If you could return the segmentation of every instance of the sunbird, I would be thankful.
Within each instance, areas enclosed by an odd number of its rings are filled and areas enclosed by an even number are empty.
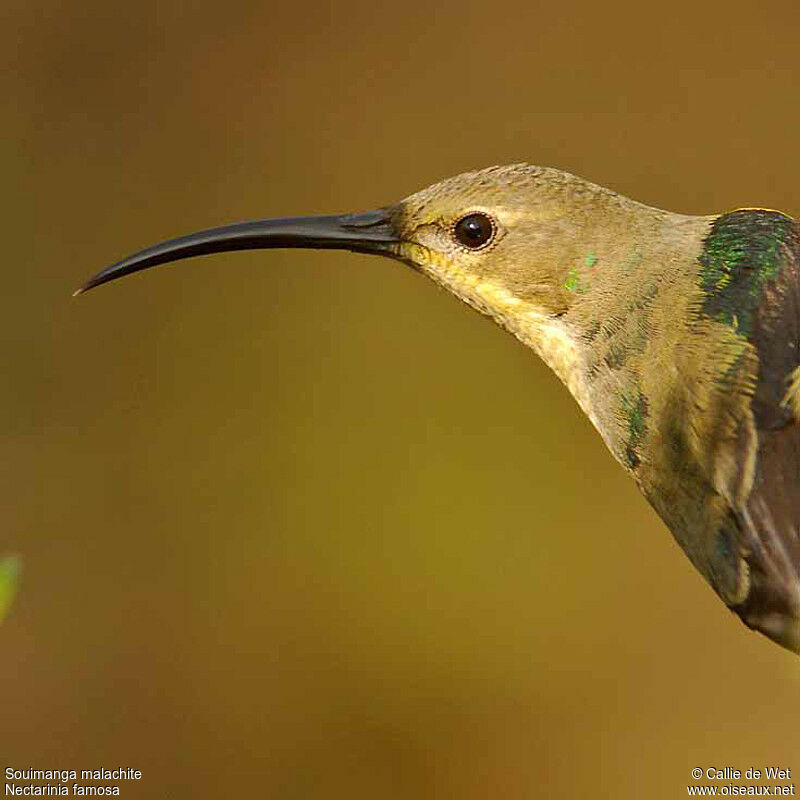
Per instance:
[[[788,649],[800,654],[800,234],[794,218],[773,209],[742,208],[718,215],[689,216],[653,208],[565,172],[525,163],[460,174],[424,189],[393,205],[358,213],[259,220],[209,229],[165,241],[124,258],[90,279],[76,294],[134,272],[180,259],[225,251],[268,248],[342,249],[391,257],[423,273],[528,345],[560,378],[695,566],[729,608],[747,624]]]

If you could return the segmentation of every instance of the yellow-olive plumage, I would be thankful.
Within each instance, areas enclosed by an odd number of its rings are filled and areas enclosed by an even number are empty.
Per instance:
[[[90,279],[84,290],[128,273],[181,258],[226,250],[277,247],[341,248],[390,256],[413,266],[495,321],[533,349],[565,383],[617,459],[630,473],[694,564],[722,598],[748,624],[793,651],[800,652],[800,252],[796,222],[782,213],[760,209],[743,209],[715,216],[685,216],[648,207],[566,173],[528,165],[516,165],[460,175],[429,187],[393,206],[356,214],[257,221],[190,234],[132,255]]]

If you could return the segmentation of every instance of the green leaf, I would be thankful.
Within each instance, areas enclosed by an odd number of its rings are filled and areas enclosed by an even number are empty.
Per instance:
[[[9,610],[17,591],[21,569],[22,561],[21,557],[16,555],[11,555],[0,558],[0,622],[3,621]]]

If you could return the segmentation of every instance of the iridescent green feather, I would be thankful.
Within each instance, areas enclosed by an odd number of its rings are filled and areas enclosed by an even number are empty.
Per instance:
[[[743,336],[748,337],[752,326],[752,318],[761,297],[765,283],[775,278],[786,259],[787,249],[793,237],[794,220],[779,212],[760,209],[741,209],[721,216],[715,220],[704,242],[699,261],[701,267],[700,284],[706,296],[701,310],[705,314],[732,327]]]

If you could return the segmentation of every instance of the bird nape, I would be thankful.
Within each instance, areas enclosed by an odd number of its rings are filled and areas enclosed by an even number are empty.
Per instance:
[[[713,216],[686,216],[651,208],[559,170],[521,164],[459,175],[425,189],[392,206],[355,214],[263,220],[216,228],[173,239],[127,257],[90,279],[79,292],[139,270],[192,256],[231,250],[282,247],[333,248],[386,255],[414,267],[508,330],[537,353],[564,382],[620,464],[628,471],[701,574],[744,622],[790,650],[800,654],[800,239],[797,222],[783,213],[751,207]]]

